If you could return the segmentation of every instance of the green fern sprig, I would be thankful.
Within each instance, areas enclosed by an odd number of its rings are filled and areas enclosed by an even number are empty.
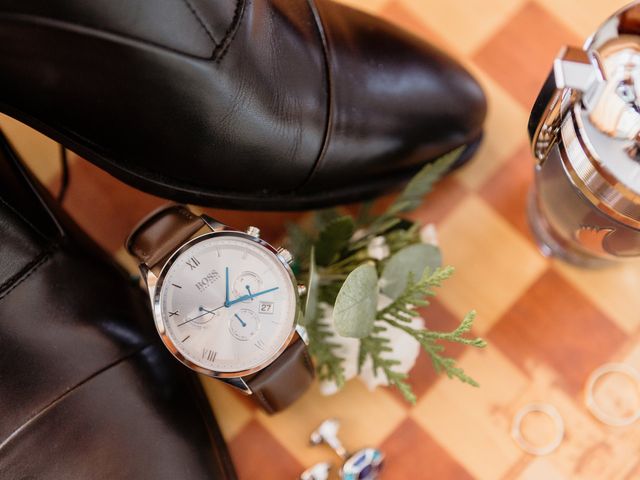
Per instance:
[[[454,273],[454,268],[450,266],[445,266],[431,271],[426,269],[419,282],[413,282],[411,275],[404,291],[390,304],[378,312],[377,319],[382,320],[392,319],[401,322],[407,322],[419,315],[415,309],[427,306],[431,303],[427,300],[427,297],[435,296],[434,287],[440,287],[443,281],[450,277]]]
[[[406,400],[413,404],[417,401],[410,384],[406,381],[408,374],[397,371],[393,368],[401,363],[398,360],[385,358],[381,355],[386,352],[391,352],[390,342],[388,338],[379,336],[380,333],[386,330],[384,326],[376,325],[370,335],[361,339],[358,360],[358,371],[360,371],[368,356],[372,361],[372,367],[376,376],[381,369],[390,385],[397,387]]]
[[[428,305],[427,297],[436,295],[432,288],[438,287],[453,274],[454,269],[448,266],[431,271],[426,271],[418,282],[414,282],[410,279],[403,293],[390,304],[378,312],[377,319],[387,322],[391,326],[398,328],[416,339],[430,358],[437,373],[444,371],[449,378],[457,378],[461,381],[477,387],[477,382],[466,374],[463,369],[457,366],[455,359],[443,356],[444,346],[436,342],[443,341],[462,344],[479,348],[485,348],[486,342],[480,338],[468,338],[463,336],[470,331],[476,316],[475,311],[469,312],[453,332],[438,332],[425,329],[415,329],[406,324],[413,318],[419,316],[417,309]]]
[[[314,357],[317,374],[320,380],[334,381],[340,389],[345,383],[343,360],[335,351],[340,347],[337,343],[331,341],[332,335],[330,327],[319,318],[316,318],[306,324],[306,328],[309,339],[309,348],[310,354]]]

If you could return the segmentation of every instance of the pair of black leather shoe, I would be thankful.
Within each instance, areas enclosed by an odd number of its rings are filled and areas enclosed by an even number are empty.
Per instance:
[[[124,181],[149,192],[183,202],[247,209],[301,209],[363,199],[390,189],[436,157],[459,146],[466,146],[460,164],[472,155],[481,138],[486,103],[478,84],[456,62],[423,42],[376,18],[324,0],[55,0],[0,0],[0,110],[47,134]],[[158,342],[144,295],[54,204],[0,136],[0,478],[235,478],[225,445],[195,379],[170,358]]]

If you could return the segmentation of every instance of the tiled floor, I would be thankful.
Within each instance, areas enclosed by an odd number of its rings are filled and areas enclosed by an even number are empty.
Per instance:
[[[412,379],[420,401],[413,407],[406,404],[393,392],[381,388],[372,394],[356,380],[338,395],[326,398],[315,387],[289,411],[271,418],[219,383],[204,380],[243,480],[293,479],[304,467],[332,457],[329,451],[307,446],[307,436],[320,420],[333,415],[342,419],[346,446],[378,445],[389,455],[385,479],[516,479],[527,480],[640,478],[639,427],[606,428],[589,415],[583,403],[584,381],[591,370],[607,360],[625,361],[640,368],[640,294],[640,271],[632,265],[608,271],[584,272],[539,256],[526,225],[525,201],[532,170],[526,135],[528,110],[562,43],[579,44],[607,14],[624,4],[620,1],[578,0],[348,0],[350,4],[386,18],[435,43],[460,58],[480,80],[487,92],[490,108],[485,141],[473,163],[442,183],[415,216],[423,221],[437,223],[446,262],[456,265],[457,275],[446,285],[434,306],[426,312],[436,325],[451,325],[471,307],[479,312],[476,330],[491,342],[483,352],[455,349],[462,366],[481,382],[479,390],[434,375],[426,357],[419,357]],[[102,246],[132,268],[120,244],[133,223],[162,200],[132,190],[79,159],[72,160],[72,183],[65,206]],[[509,435],[511,419],[520,406],[530,401],[554,403],[566,422],[566,437],[557,452],[539,459],[520,451]],[[56,188],[58,171],[42,159],[56,156],[55,145],[39,137],[24,134],[21,128],[5,119],[0,121],[47,184]],[[236,225],[259,224],[268,239],[282,236],[284,221],[294,221],[300,214],[213,211],[213,215]]]

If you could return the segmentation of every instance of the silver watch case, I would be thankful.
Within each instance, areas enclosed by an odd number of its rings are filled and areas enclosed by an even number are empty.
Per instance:
[[[281,355],[291,342],[296,332],[308,344],[305,328],[297,324],[297,317],[300,311],[300,304],[295,276],[288,263],[273,246],[261,239],[218,222],[208,217],[202,216],[206,226],[198,232],[173,252],[162,266],[157,274],[145,264],[140,264],[140,269],[146,284],[152,308],[156,328],[164,344],[179,361],[189,368],[199,373],[225,381],[245,393],[250,394],[251,390],[242,378],[260,371],[270,365]],[[287,273],[293,288],[294,316],[291,320],[291,329],[286,340],[274,354],[262,363],[250,369],[234,372],[221,372],[209,369],[196,364],[183,356],[179,351],[167,333],[161,316],[160,295],[165,277],[170,267],[182,253],[194,245],[207,239],[222,236],[228,236],[239,237],[254,242],[275,256],[281,266]]]

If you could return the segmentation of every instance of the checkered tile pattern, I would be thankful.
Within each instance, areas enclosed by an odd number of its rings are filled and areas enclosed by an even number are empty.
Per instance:
[[[480,79],[490,101],[485,141],[473,163],[441,183],[415,217],[422,221],[437,223],[446,262],[456,266],[456,273],[426,315],[429,326],[449,328],[471,307],[480,313],[475,330],[491,342],[485,351],[451,348],[451,353],[482,384],[479,390],[435,375],[425,355],[419,357],[411,379],[419,399],[415,406],[406,405],[396,392],[381,388],[371,394],[359,381],[352,381],[338,396],[322,397],[316,385],[291,409],[272,418],[260,412],[249,401],[213,380],[202,379],[243,480],[295,478],[304,468],[316,462],[333,458],[329,450],[307,446],[308,433],[324,418],[335,416],[343,421],[342,439],[347,447],[378,446],[388,453],[387,479],[431,478],[440,479],[640,479],[637,445],[640,441],[639,428],[605,428],[588,413],[582,397],[587,374],[605,361],[625,361],[640,368],[640,272],[634,265],[599,271],[583,271],[539,256],[526,224],[525,201],[533,170],[525,132],[528,110],[561,44],[580,44],[602,19],[625,2],[616,0],[342,0],[354,6],[385,17],[457,56]],[[72,159],[72,183],[65,206],[74,218],[106,249],[133,271],[136,267],[122,250],[122,240],[138,219],[163,200],[127,188],[83,160]],[[512,416],[524,403],[553,402],[565,420],[567,434],[559,449],[547,457],[533,457],[520,450],[509,435]],[[57,154],[55,144],[2,117],[0,123],[46,184],[55,190],[59,181],[56,163],[49,160]],[[266,239],[281,238],[284,222],[297,220],[302,214],[209,211],[212,215],[235,225],[259,224]]]

